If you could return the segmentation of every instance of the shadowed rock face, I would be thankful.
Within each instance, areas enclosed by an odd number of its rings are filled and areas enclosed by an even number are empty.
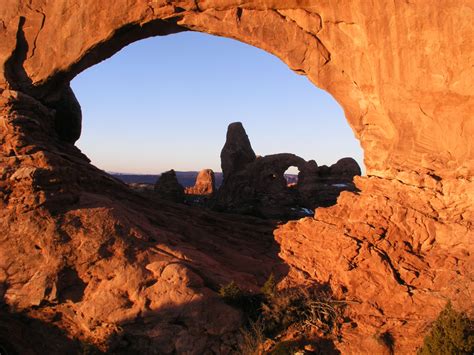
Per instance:
[[[229,211],[235,213],[254,215],[269,218],[283,218],[290,215],[290,209],[298,204],[298,196],[295,190],[288,189],[284,173],[290,165],[295,165],[301,168],[306,162],[295,155],[283,153],[258,158],[230,174],[225,174],[223,182],[216,197],[216,203],[215,207],[219,210]]]
[[[244,128],[241,122],[234,122],[229,125],[227,131],[226,142],[220,154],[221,160],[221,166],[225,182],[226,176],[230,176],[239,171],[243,170],[247,164],[254,162],[256,158],[256,156],[251,146],[251,144]]]
[[[343,328],[343,342],[335,345],[344,352],[379,353],[383,351],[374,334],[388,332],[394,337],[396,353],[414,353],[429,325],[450,298],[458,309],[472,310],[473,279],[474,159],[472,112],[474,79],[470,62],[473,13],[466,1],[411,2],[323,1],[316,2],[259,0],[253,1],[85,1],[77,2],[8,0],[0,6],[0,236],[0,287],[5,305],[63,329],[68,335],[88,339],[101,347],[128,344],[136,352],[152,348],[162,353],[211,350],[223,354],[233,345],[231,338],[238,329],[238,315],[214,296],[217,285],[234,279],[244,287],[256,289],[277,263],[275,254],[259,237],[269,231],[255,221],[237,222],[218,215],[196,212],[163,202],[150,202],[128,191],[126,187],[89,164],[88,160],[73,144],[80,131],[80,116],[71,96],[63,94],[74,76],[140,38],[192,30],[233,38],[269,51],[319,87],[331,93],[340,104],[365,153],[366,177],[355,178],[358,193],[342,192],[335,206],[317,210],[314,217],[282,225],[274,232],[287,268],[285,282],[294,285],[326,281],[348,304],[347,315],[356,326]],[[79,286],[70,291],[70,280],[76,280]]]
[[[354,176],[361,176],[361,171],[360,167],[356,161],[352,158],[342,158],[334,164],[330,166],[327,172],[323,171],[322,167],[319,167],[319,174],[321,178],[334,179],[334,183],[341,182],[341,181],[352,182]]]
[[[154,187],[154,190],[158,197],[169,201],[178,203],[184,201],[184,190],[183,186],[179,184],[175,171],[172,168],[172,170],[162,173],[158,179]]]
[[[214,207],[219,210],[230,212],[260,216],[266,218],[275,218],[292,219],[309,214],[300,208],[313,210],[318,207],[334,205],[341,191],[356,191],[353,182],[354,175],[360,175],[361,171],[359,166],[353,158],[343,158],[330,167],[323,166],[319,168],[314,160],[307,162],[302,158],[290,153],[283,153],[254,158],[254,153],[242,124],[239,122],[228,125],[227,139],[221,153],[221,165],[225,168],[224,179],[216,197]],[[297,166],[300,172],[298,184],[289,189],[284,173],[291,166]]]
[[[309,208],[322,207],[328,207],[334,205],[341,192],[346,191],[350,191],[355,192],[357,189],[354,184],[354,177],[361,175],[361,170],[357,162],[352,158],[343,158],[329,167],[324,165],[318,167],[315,162],[308,162],[306,169],[300,176],[300,180],[297,187],[300,195],[300,204]]]

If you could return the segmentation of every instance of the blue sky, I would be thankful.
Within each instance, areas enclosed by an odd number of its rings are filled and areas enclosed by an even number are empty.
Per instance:
[[[234,40],[193,32],[187,32],[163,37],[150,38],[131,44],[107,60],[86,70],[72,81],[72,87],[81,105],[83,113],[83,132],[77,145],[91,159],[93,164],[106,171],[151,174],[173,169],[182,171],[209,168],[220,171],[220,152],[225,140],[227,124],[241,120],[257,155],[287,152],[296,154],[307,160],[314,159],[320,165],[329,165],[346,156],[352,156],[363,166],[363,153],[338,104],[329,94],[317,88],[305,77],[297,75],[276,57],[259,49]]]

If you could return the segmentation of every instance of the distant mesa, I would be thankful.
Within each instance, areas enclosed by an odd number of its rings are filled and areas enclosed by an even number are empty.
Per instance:
[[[162,173],[156,183],[154,187],[155,192],[158,197],[172,202],[176,202],[180,203],[184,201],[184,190],[183,186],[179,184],[175,171],[172,168],[172,170]]]

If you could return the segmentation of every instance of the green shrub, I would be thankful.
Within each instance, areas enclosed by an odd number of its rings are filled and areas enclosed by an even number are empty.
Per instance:
[[[241,309],[247,318],[247,321],[255,321],[258,319],[261,312],[262,295],[245,292],[233,281],[228,284],[222,286],[219,290],[219,294],[224,300],[228,304],[234,307]]]
[[[244,297],[244,293],[243,292],[237,284],[233,281],[226,285],[222,285],[220,289],[219,290],[219,295],[227,302],[233,304],[238,304],[243,297]]]
[[[262,293],[267,299],[273,297],[276,291],[276,282],[273,273],[271,273],[269,277],[262,287],[261,290]]]
[[[439,315],[437,319],[433,324],[430,333],[425,337],[423,346],[418,351],[418,355],[461,355],[474,354],[474,331],[472,321],[468,319],[466,315],[455,311],[449,301],[444,310]]]

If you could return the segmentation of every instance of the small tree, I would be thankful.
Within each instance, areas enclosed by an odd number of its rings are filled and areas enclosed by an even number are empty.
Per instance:
[[[274,296],[274,295],[276,291],[276,282],[273,273],[271,273],[269,277],[264,284],[261,289],[262,294],[268,299]]]
[[[474,333],[473,324],[464,313],[456,312],[449,301],[444,310],[439,315],[436,321],[435,321],[429,334],[425,337],[423,346],[418,351],[419,355],[466,355],[474,353]]]
[[[238,304],[244,296],[243,292],[237,284],[233,281],[226,285],[222,285],[220,289],[219,290],[219,295],[227,302],[233,304]]]

